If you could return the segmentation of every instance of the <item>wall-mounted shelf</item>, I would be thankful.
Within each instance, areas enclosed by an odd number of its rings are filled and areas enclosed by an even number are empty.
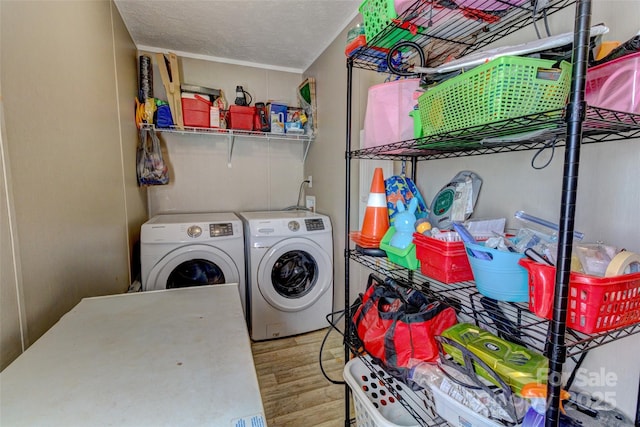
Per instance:
[[[181,129],[176,127],[162,128],[157,127],[151,124],[144,124],[143,128],[164,133],[172,133],[192,135],[200,135],[226,137],[228,140],[228,166],[231,167],[231,162],[235,140],[236,137],[272,140],[281,140],[298,141],[304,144],[304,149],[302,161],[306,161],[307,154],[314,137],[313,135],[277,134],[268,132],[252,131],[229,129],[211,128],[189,127],[186,126]]]

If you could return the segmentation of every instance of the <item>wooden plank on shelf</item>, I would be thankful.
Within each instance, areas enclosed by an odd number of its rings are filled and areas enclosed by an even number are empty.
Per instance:
[[[166,94],[168,103],[174,123],[175,125],[175,120],[176,116],[175,107],[173,97],[171,90],[171,78],[170,78],[164,54],[162,53],[156,53],[156,59],[158,67],[162,81]]]
[[[159,70],[165,90],[174,125],[179,129],[183,129],[184,125],[181,102],[180,75],[178,64],[178,58],[176,54],[169,52],[169,68],[167,68],[167,59],[163,53],[156,53],[156,58]]]
[[[180,84],[181,82],[179,69],[178,58],[175,53],[170,52],[169,57],[171,73],[171,89],[175,105],[174,107],[176,112],[176,126],[182,129],[184,126],[183,116],[181,102],[181,93]]]

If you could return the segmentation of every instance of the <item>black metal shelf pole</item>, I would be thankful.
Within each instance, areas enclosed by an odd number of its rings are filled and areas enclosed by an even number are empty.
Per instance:
[[[417,157],[413,156],[411,160],[412,169],[411,172],[411,178],[415,184],[416,182],[417,184],[417,166],[418,162],[417,161]]]
[[[344,268],[345,272],[344,281],[344,307],[345,313],[344,340],[350,340],[351,334],[350,326],[351,322],[349,287],[350,270],[349,265],[349,241],[350,219],[351,163],[351,136],[352,114],[352,89],[353,67],[353,61],[350,57],[347,61],[347,89],[346,112],[346,132],[345,155],[345,222],[344,245]],[[350,390],[349,385],[345,383],[345,427],[350,426]],[[349,361],[350,355],[350,350],[345,341],[344,350],[345,364]]]
[[[550,325],[550,336],[551,348],[547,394],[546,427],[555,427],[559,426],[561,381],[563,365],[566,359],[567,350],[565,344],[567,299],[568,295],[575,213],[581,138],[582,138],[582,125],[585,119],[586,105],[584,98],[585,85],[589,47],[589,34],[591,10],[591,0],[577,0],[574,28],[573,64],[570,94],[567,109],[567,133],[564,169],[558,242],[558,261],[556,273],[553,319]]]

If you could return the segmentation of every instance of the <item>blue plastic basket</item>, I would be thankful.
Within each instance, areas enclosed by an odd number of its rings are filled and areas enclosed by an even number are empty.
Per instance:
[[[529,302],[528,273],[518,262],[524,255],[520,253],[506,252],[484,247],[484,244],[476,244],[464,243],[478,292],[486,296],[500,301],[515,302]]]

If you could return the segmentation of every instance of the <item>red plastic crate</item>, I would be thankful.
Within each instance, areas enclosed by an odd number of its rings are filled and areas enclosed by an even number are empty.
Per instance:
[[[210,115],[211,103],[203,96],[192,94],[183,94],[181,99],[183,114],[183,121],[185,126],[196,127],[203,127],[207,128],[210,127]]]
[[[361,34],[355,38],[350,42],[346,45],[345,51],[345,55],[348,57],[352,55],[359,49],[366,45],[366,40],[364,34]]]
[[[587,334],[603,332],[629,325],[640,321],[640,273],[635,273],[611,277],[599,277],[571,272],[570,277],[566,324],[570,328]],[[519,262],[529,273],[529,309],[538,316],[548,319],[552,318],[553,311],[555,280],[556,271],[555,267],[537,263],[526,258],[522,258]]]
[[[455,232],[449,233],[442,233],[450,237],[456,235],[455,241],[446,241],[416,233],[413,234],[413,241],[416,246],[416,258],[420,260],[421,272],[426,275],[432,278],[447,284],[456,282],[473,280],[473,273],[469,263],[464,244],[459,238]]]
[[[229,128],[239,130],[246,130],[250,131],[254,130],[254,118],[256,115],[256,107],[252,106],[243,106],[231,105],[229,109]]]

